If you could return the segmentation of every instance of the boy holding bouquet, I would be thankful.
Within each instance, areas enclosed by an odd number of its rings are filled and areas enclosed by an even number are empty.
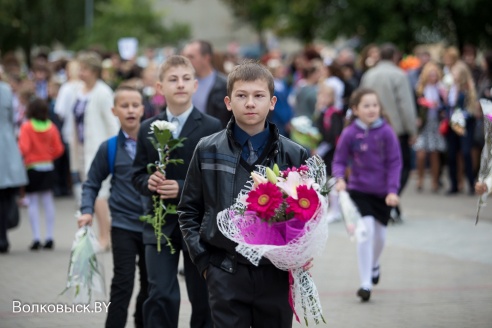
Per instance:
[[[224,100],[227,108],[233,115],[225,130],[202,139],[197,146],[190,164],[178,210],[180,227],[193,262],[207,282],[209,294],[209,302],[215,327],[291,327],[293,313],[289,303],[289,284],[288,273],[277,268],[263,257],[258,267],[252,264],[235,250],[236,244],[224,236],[219,230],[217,223],[217,214],[234,204],[235,199],[248,180],[256,164],[272,168],[276,162],[281,170],[292,166],[299,167],[309,156],[304,148],[279,134],[276,125],[266,121],[267,115],[275,108],[274,79],[269,70],[256,62],[246,62],[235,67],[229,75],[227,85],[227,95]]]
[[[119,120],[121,127],[116,139],[111,138],[101,144],[91,164],[86,180],[83,185],[80,210],[81,214],[78,220],[78,227],[92,224],[96,199],[103,182],[108,176],[112,174],[109,204],[112,218],[111,227],[111,242],[114,267],[114,275],[112,279],[110,294],[110,302],[105,327],[124,327],[127,321],[128,309],[134,287],[136,264],[139,266],[140,290],[137,297],[134,318],[135,327],[139,328],[143,327],[142,307],[147,295],[147,285],[144,247],[142,239],[143,224],[138,217],[144,213],[144,202],[131,184],[131,170],[135,152],[136,139],[143,113],[142,96],[138,90],[127,86],[121,86],[114,92],[114,105],[112,109],[113,113]]]

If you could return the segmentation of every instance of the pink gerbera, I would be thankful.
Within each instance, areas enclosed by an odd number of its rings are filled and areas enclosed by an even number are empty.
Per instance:
[[[247,206],[247,210],[256,212],[259,217],[266,220],[270,220],[275,214],[275,210],[281,205],[282,201],[282,194],[277,186],[269,182],[265,183],[261,183],[254,189],[249,192],[246,200],[248,204]]]
[[[317,194],[315,190],[304,185],[297,186],[297,199],[290,197],[287,198],[288,207],[286,210],[287,213],[293,213],[296,218],[302,221],[308,222],[313,216],[319,204],[319,199]]]

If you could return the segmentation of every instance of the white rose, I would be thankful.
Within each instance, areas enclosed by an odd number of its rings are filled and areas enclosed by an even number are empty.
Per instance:
[[[161,131],[168,130],[171,132],[174,132],[177,128],[177,126],[173,123],[167,121],[161,120],[156,120],[158,121],[154,121],[151,125],[151,134],[155,127]]]

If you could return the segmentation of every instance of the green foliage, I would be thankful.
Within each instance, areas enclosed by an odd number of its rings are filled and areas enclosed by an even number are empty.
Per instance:
[[[237,0],[221,0],[231,8],[236,17],[251,24],[259,32],[269,28],[283,36],[295,37],[306,43],[318,38],[333,40],[340,36],[361,38],[364,43],[375,42],[392,42],[398,45],[404,50],[411,50],[415,44],[442,41],[460,46],[467,42],[485,47],[492,46],[492,21],[489,16],[492,11],[492,1],[488,0],[374,0],[284,0],[271,1],[261,0],[241,1]]]
[[[162,21],[163,13],[155,12],[152,6],[152,0],[94,0],[95,5],[93,25],[90,30],[85,27],[85,0],[0,0],[0,49],[4,52],[20,47],[30,54],[30,48],[36,45],[51,45],[55,40],[77,50],[95,45],[104,50],[117,50],[117,40],[122,37],[137,37],[141,45],[153,45],[172,44],[182,39],[189,37],[190,32],[189,25],[175,23],[169,27],[165,27]]]
[[[140,45],[151,45],[172,44],[177,42],[182,39],[189,37],[190,31],[189,26],[185,24],[174,24],[169,28],[164,26],[162,22],[163,13],[157,12],[152,8],[152,0],[110,0],[107,2],[98,3],[96,7],[93,27],[89,32],[83,28],[79,30],[79,38],[74,44],[74,48],[83,48],[94,45],[107,50],[117,50],[117,42],[120,38],[127,37],[136,37],[139,41]]]
[[[0,0],[0,47],[3,52],[14,50],[19,47],[28,50],[34,45],[50,45],[54,41],[58,41],[65,44],[71,43],[76,37],[77,31],[84,23],[84,0],[72,0],[68,1],[62,0]]]

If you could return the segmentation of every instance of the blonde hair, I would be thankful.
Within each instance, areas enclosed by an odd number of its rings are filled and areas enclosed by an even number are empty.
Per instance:
[[[331,103],[327,105],[329,106],[327,107],[334,105],[336,96],[335,89],[324,81],[320,81],[318,84],[317,98],[316,107],[320,109],[321,110],[325,108],[321,108],[321,104],[317,103],[320,101],[319,97],[324,93],[331,97]]]
[[[436,71],[437,75],[437,79],[438,81],[442,80],[443,76],[443,73],[441,69],[437,64],[433,62],[428,62],[430,63],[425,64],[420,75],[416,88],[416,92],[418,96],[422,96],[424,92],[425,87],[429,82],[429,78],[432,71]]]
[[[117,103],[119,98],[123,92],[135,92],[139,94],[140,96],[141,102],[142,100],[142,95],[139,89],[135,87],[130,85],[131,84],[126,84],[122,83],[114,92],[113,99],[113,104],[115,107]]]
[[[97,53],[93,52],[85,52],[87,53],[82,53],[78,58],[78,62],[82,65],[88,67],[91,71],[95,72],[97,77],[99,78],[101,77],[102,67],[102,60],[100,56]]]
[[[191,69],[192,73],[193,73],[193,77],[195,77],[195,70],[192,64],[189,59],[183,56],[179,55],[173,55],[169,57],[168,57],[164,63],[160,65],[158,77],[160,81],[162,81],[166,72],[171,68],[174,67],[183,66],[187,68]]]
[[[453,82],[458,88],[458,90],[466,92],[466,102],[467,110],[471,113],[475,115],[478,109],[477,102],[477,97],[475,85],[471,72],[467,65],[462,61],[460,60],[455,63],[451,69],[451,71],[457,73],[452,75],[458,78]]]

